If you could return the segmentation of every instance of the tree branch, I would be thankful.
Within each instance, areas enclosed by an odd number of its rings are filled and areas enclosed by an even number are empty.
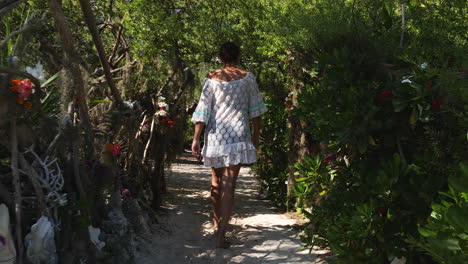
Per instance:
[[[89,29],[91,34],[99,56],[100,61],[103,67],[104,72],[113,97],[115,101],[114,102],[118,105],[122,105],[122,99],[120,94],[113,80],[110,68],[102,41],[102,40],[97,29],[96,24],[95,18],[92,12],[91,6],[88,0],[79,0],[85,19],[87,25]]]
[[[93,159],[95,153],[94,136],[88,110],[89,110],[85,99],[86,93],[85,93],[83,77],[80,69],[76,63],[78,61],[78,56],[73,43],[73,37],[65,16],[61,7],[57,0],[48,0],[49,8],[54,18],[60,38],[61,38],[65,55],[65,67],[70,73],[73,79],[73,83],[75,87],[74,96],[83,97],[77,105],[79,110],[80,120],[86,133],[85,134],[88,149],[87,158]]]
[[[28,0],[19,0],[17,1],[9,1],[12,2],[8,4],[0,9],[0,17],[2,16],[13,9],[17,6],[21,4],[22,3],[26,2]]]
[[[13,183],[15,190],[14,194],[15,212],[15,220],[16,222],[15,229],[17,243],[18,259],[18,263],[21,264],[23,263],[23,245],[21,223],[22,212],[21,203],[22,199],[21,196],[21,192],[20,177],[18,167],[18,151],[17,138],[16,119],[13,119],[10,124],[11,163],[11,167],[13,178]]]

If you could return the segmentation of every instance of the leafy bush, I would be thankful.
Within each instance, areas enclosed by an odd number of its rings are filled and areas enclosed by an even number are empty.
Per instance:
[[[461,163],[462,175],[449,177],[449,190],[446,192],[440,192],[441,196],[440,201],[432,203],[432,211],[425,225],[418,228],[421,237],[417,239],[414,237],[407,238],[409,242],[426,251],[436,260],[441,263],[459,264],[466,263],[468,256],[468,228],[467,224],[468,214],[468,166]]]

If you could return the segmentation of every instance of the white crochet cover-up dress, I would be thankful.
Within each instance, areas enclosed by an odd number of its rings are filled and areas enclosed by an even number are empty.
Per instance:
[[[267,111],[267,109],[258,88],[255,77],[252,73],[248,72],[244,78],[232,81],[217,81],[207,78],[205,79],[200,99],[195,111],[191,119],[193,123],[202,122],[206,123],[204,138],[205,143],[201,153],[203,157],[205,166],[217,168],[226,167],[230,165],[255,163],[257,161],[255,148],[252,142],[250,133],[249,116],[252,118],[259,116]]]

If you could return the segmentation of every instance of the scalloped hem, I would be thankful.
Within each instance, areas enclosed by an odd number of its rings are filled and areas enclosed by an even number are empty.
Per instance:
[[[226,155],[219,157],[204,157],[204,164],[206,167],[210,167],[217,168],[227,167],[230,165],[245,164],[249,164],[256,163],[257,161],[256,153],[255,149],[253,150],[245,150],[238,152],[232,152]]]
[[[234,143],[230,144],[215,146],[205,146],[202,151],[203,156],[207,158],[212,158],[223,157],[232,153],[241,153],[245,151],[254,151],[255,154],[255,149],[254,145],[250,142],[237,142],[239,143]]]

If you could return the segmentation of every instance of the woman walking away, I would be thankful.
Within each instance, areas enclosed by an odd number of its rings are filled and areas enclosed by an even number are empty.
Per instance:
[[[195,125],[195,131],[192,146],[192,155],[197,158],[203,156],[205,167],[212,167],[211,199],[213,207],[213,219],[216,230],[216,248],[227,248],[228,244],[225,239],[225,235],[231,215],[234,201],[234,191],[241,164],[251,164],[256,162],[256,150],[258,146],[261,120],[260,115],[268,111],[259,92],[254,74],[237,68],[240,58],[240,48],[232,42],[227,42],[221,46],[219,56],[224,65],[221,69],[208,73],[207,77],[204,82],[200,100],[192,118]],[[200,135],[205,125],[204,144],[203,149],[200,153]],[[253,125],[253,136],[250,133],[249,115]]]

